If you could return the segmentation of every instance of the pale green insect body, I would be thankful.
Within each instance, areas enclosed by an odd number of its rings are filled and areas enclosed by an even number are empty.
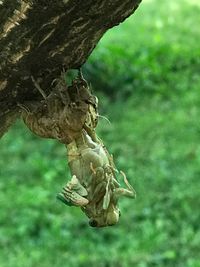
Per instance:
[[[84,204],[80,205],[82,209],[90,219],[90,226],[101,227],[116,224],[119,218],[119,209],[117,205],[117,199],[114,198],[116,188],[120,186],[116,179],[115,172],[112,162],[111,158],[103,145],[101,141],[95,143],[85,130],[83,130],[80,137],[67,146],[68,150],[68,162],[72,176],[77,178],[77,183],[80,183],[80,186],[84,187],[87,193],[82,200]],[[72,200],[72,202],[76,205],[76,200]],[[88,202],[83,199],[87,198]]]

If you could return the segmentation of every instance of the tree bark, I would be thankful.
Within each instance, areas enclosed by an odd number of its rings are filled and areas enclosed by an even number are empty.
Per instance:
[[[15,108],[18,102],[31,101],[38,98],[38,93],[30,76],[39,82],[44,91],[48,93],[51,91],[52,81],[59,76],[62,69],[75,69],[82,66],[100,39],[106,31],[124,20],[135,11],[139,4],[140,0],[73,0],[0,0],[0,136],[4,133],[8,125],[11,124],[15,113]]]

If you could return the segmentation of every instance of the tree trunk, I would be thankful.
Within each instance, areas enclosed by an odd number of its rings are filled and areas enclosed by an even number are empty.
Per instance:
[[[79,68],[86,60],[100,39],[106,31],[124,20],[135,11],[139,4],[140,0],[89,0],[85,1],[81,0],[0,0],[0,136],[6,131],[7,127],[11,124],[16,112],[16,106],[18,102],[31,101],[39,97],[36,89],[31,77],[38,81],[45,92],[49,93],[51,90],[51,84],[54,79],[59,76],[62,69],[65,68],[65,70]]]

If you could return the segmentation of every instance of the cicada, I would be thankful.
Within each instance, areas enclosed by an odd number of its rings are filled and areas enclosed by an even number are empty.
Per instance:
[[[119,221],[120,211],[118,205],[118,199],[122,196],[133,198],[135,198],[136,194],[134,190],[127,180],[125,174],[121,172],[122,175],[127,188],[122,188],[116,177],[117,170],[115,168],[112,157],[109,154],[107,150],[102,143],[102,141],[96,142],[89,135],[86,130],[83,130],[79,138],[75,140],[67,146],[68,154],[68,163],[72,176],[71,180],[67,183],[62,192],[58,194],[58,198],[68,205],[80,206],[82,210],[89,218],[89,224],[94,227],[100,227],[114,225]]]
[[[31,103],[21,106],[21,112],[25,123],[31,131],[41,137],[57,139],[66,146],[67,150],[68,164],[71,174],[71,178],[63,188],[63,190],[57,195],[58,199],[66,204],[80,207],[89,219],[90,226],[95,227],[102,227],[116,224],[119,220],[120,212],[118,205],[118,201],[121,196],[135,198],[136,194],[123,172],[118,172],[114,164],[113,159],[104,145],[101,139],[96,135],[96,128],[99,116],[98,111],[98,99],[91,92],[87,82],[83,77],[81,73],[77,77],[70,86],[66,86],[66,82],[62,79],[57,83],[57,85],[51,94],[47,96],[42,93],[44,99],[36,103]],[[116,176],[122,176],[127,188],[122,188]]]

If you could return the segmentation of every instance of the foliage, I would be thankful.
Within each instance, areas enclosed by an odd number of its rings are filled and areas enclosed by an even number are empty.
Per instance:
[[[185,0],[181,4],[175,1],[159,1],[159,4],[154,1],[147,1],[141,5],[137,12],[123,24],[111,30],[100,42],[95,51],[90,58],[89,63],[84,67],[95,89],[105,92],[112,97],[117,95],[120,99],[123,95],[128,96],[135,92],[142,94],[149,94],[156,93],[166,97],[174,93],[179,94],[191,87],[190,83],[199,79],[200,53],[199,45],[197,41],[199,37],[199,27],[200,19],[199,15],[200,7],[195,0],[190,2]]]
[[[144,2],[133,17],[120,26],[106,34],[85,68],[95,89],[99,89],[98,94],[100,99],[101,113],[109,118],[111,125],[102,119],[98,129],[100,135],[109,149],[113,153],[118,168],[125,171],[130,181],[136,189],[138,195],[136,200],[121,200],[122,216],[118,225],[110,228],[94,229],[89,227],[86,218],[79,209],[67,207],[57,201],[55,197],[69,177],[66,161],[64,146],[52,140],[41,139],[31,134],[21,123],[17,123],[0,142],[1,155],[0,160],[0,267],[27,267],[37,266],[44,267],[85,266],[108,267],[149,267],[153,266],[166,267],[199,267],[200,236],[199,225],[199,201],[200,150],[199,139],[200,95],[199,91],[200,79],[197,71],[199,67],[199,54],[197,38],[199,31],[198,15],[200,7],[197,1],[182,1],[181,5],[171,0],[162,2],[150,1]]]

